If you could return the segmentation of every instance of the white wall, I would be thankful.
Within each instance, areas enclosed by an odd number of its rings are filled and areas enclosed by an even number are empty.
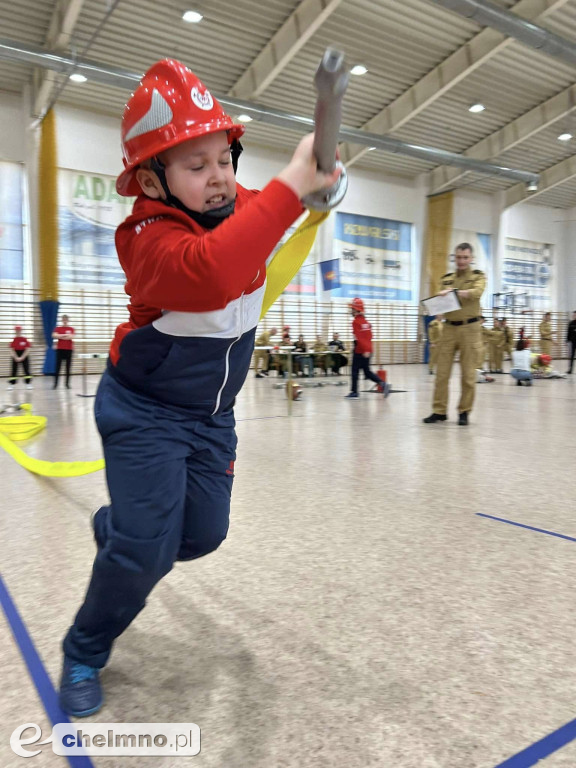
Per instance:
[[[106,116],[75,109],[62,105],[56,109],[57,129],[58,167],[98,174],[117,175],[123,170],[120,140],[120,120]]]
[[[26,128],[23,117],[22,96],[0,92],[0,160],[15,162],[24,162],[26,158]]]
[[[453,217],[453,229],[463,230],[485,234],[494,234],[494,219],[493,214],[494,196],[489,194],[467,189],[457,189],[454,194]]]

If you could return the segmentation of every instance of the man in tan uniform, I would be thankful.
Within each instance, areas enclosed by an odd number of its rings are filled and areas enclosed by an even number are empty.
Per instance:
[[[495,318],[493,328],[491,333],[489,359],[490,361],[490,372],[495,373],[502,373],[503,360],[505,341],[505,334],[500,319]]]
[[[543,319],[539,326],[540,338],[540,353],[552,356],[551,346],[553,339],[551,319],[551,314],[548,312],[544,314]]]
[[[503,351],[509,355],[509,359],[512,360],[512,352],[514,345],[514,333],[513,329],[508,326],[506,318],[501,318],[501,327],[503,331],[504,336],[504,340]]]
[[[477,360],[477,369],[484,370],[487,352],[491,341],[491,330],[485,327],[486,318],[482,315],[480,320],[481,324],[481,343]]]
[[[438,363],[433,402],[433,413],[422,421],[429,423],[446,420],[449,379],[456,351],[460,352],[461,382],[462,389],[459,405],[459,425],[468,425],[468,414],[473,407],[476,383],[476,368],[481,342],[481,321],[480,299],[485,288],[486,280],[483,271],[471,269],[472,255],[472,246],[467,243],[462,243],[455,248],[455,256],[457,271],[444,275],[441,281],[440,296],[455,290],[462,307],[446,314],[444,327],[438,353]]]
[[[264,349],[256,349],[254,355],[254,363],[256,374],[256,378],[261,378],[268,375],[268,371],[270,356],[269,351]],[[272,337],[277,334],[277,328],[273,328],[268,331],[261,334],[255,341],[255,347],[264,347],[271,346],[270,342]],[[259,362],[262,361],[262,370],[259,372]]]
[[[443,329],[443,315],[438,315],[428,324],[429,352],[429,373],[433,374],[436,368],[438,355],[438,351]]]

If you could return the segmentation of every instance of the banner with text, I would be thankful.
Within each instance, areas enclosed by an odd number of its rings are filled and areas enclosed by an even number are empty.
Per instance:
[[[22,188],[23,184],[23,170],[21,165],[16,163],[0,162],[0,282],[21,282],[28,278],[24,256],[24,233]]]
[[[531,308],[535,310],[552,310],[554,270],[553,245],[510,238],[506,238],[504,259],[502,273],[502,292],[525,293],[529,294]]]
[[[92,289],[123,290],[125,277],[118,260],[114,240],[114,234],[117,227],[131,212],[134,199],[121,197],[115,192],[115,177],[61,170],[59,174],[59,280],[62,285],[78,287],[82,286]]]
[[[345,213],[337,213],[334,234],[333,256],[340,261],[340,287],[333,291],[332,296],[343,298],[352,298],[356,296],[366,299],[411,302],[414,297],[413,275],[412,228],[411,223]]]

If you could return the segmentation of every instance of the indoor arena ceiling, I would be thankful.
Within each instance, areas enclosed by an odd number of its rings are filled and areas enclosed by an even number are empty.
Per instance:
[[[408,142],[455,152],[498,165],[542,174],[537,192],[527,193],[525,184],[387,152],[356,145],[342,145],[342,157],[349,164],[387,174],[411,176],[430,171],[430,193],[457,187],[502,192],[507,205],[528,198],[536,203],[564,208],[576,206],[576,0],[492,0],[492,4],[559,35],[574,47],[574,63],[546,54],[445,7],[441,0],[170,0],[0,0],[1,38],[140,74],[159,58],[174,57],[186,63],[216,94],[261,104],[311,118],[314,105],[313,75],[324,51],[329,45],[345,52],[349,66],[364,65],[366,74],[351,77],[344,105],[343,124]],[[92,82],[76,83],[45,69],[37,71],[29,64],[0,59],[0,90],[17,93],[34,81],[35,113],[44,110],[62,84],[57,102],[120,117],[129,91]],[[298,133],[255,121],[248,124],[245,143],[286,151],[294,145]],[[198,24],[183,21],[184,11],[196,11],[204,16]],[[486,108],[476,113],[468,111],[474,103]],[[575,134],[573,139],[559,140],[561,134]]]

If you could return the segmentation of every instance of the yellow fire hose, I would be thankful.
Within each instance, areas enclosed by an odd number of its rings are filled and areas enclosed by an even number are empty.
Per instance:
[[[47,477],[74,477],[88,474],[104,469],[104,459],[94,461],[52,462],[29,457],[14,441],[23,441],[32,438],[46,428],[47,417],[33,415],[31,404],[23,404],[17,407],[18,415],[8,416],[0,416],[0,447],[4,450],[19,464],[30,472]],[[263,317],[299,270],[310,252],[319,226],[328,216],[327,212],[310,211],[309,215],[302,223],[285,244],[281,246],[267,269],[267,283],[261,316]]]

